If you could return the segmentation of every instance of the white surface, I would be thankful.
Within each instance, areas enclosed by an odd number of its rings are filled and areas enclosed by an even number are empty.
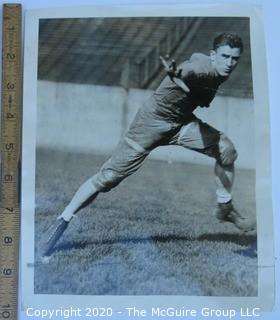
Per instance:
[[[280,2],[276,0],[248,1],[243,0],[242,3],[258,3],[263,6],[265,22],[265,32],[267,44],[268,68],[268,72],[270,88],[270,101],[272,144],[272,160],[273,182],[273,196],[274,216],[276,243],[276,256],[279,257],[279,235],[278,231],[280,224],[278,215],[280,206],[278,190],[280,189],[279,179],[280,175],[278,164],[280,163],[280,155],[278,139],[279,135],[279,124],[280,114],[277,97],[277,90],[279,90],[279,82],[278,77],[280,49],[279,48],[279,22]],[[131,3],[131,1],[99,1],[59,0],[55,1],[45,0],[38,1],[34,0],[22,0],[21,2],[25,10],[26,9],[52,7],[82,5],[94,4],[99,3],[106,4]],[[271,320],[279,318],[280,311],[279,290],[279,264],[276,260],[278,286],[277,287],[276,306],[274,311],[270,313],[261,315],[258,319],[267,319]],[[218,2],[229,3],[239,3],[242,1],[229,1],[225,0]],[[150,1],[140,1],[134,0],[133,3],[151,3]],[[192,3],[198,1],[176,1],[180,3]],[[158,1],[154,0],[152,3],[168,3],[167,1]],[[213,1],[200,1],[200,3],[213,3]],[[20,319],[24,319],[23,314]],[[169,3],[174,3],[174,2],[169,1]]]
[[[34,260],[34,252],[29,248],[34,246],[34,222],[32,218],[34,214],[34,202],[30,202],[30,194],[34,197],[35,179],[34,153],[35,145],[35,133],[34,126],[36,122],[37,104],[37,74],[38,22],[40,18],[68,18],[85,17],[132,16],[177,16],[186,11],[190,16],[248,16],[251,20],[251,38],[255,112],[255,123],[258,129],[255,131],[256,151],[258,155],[256,159],[256,174],[257,180],[256,185],[258,232],[258,242],[260,249],[258,253],[259,279],[259,293],[257,297],[188,297],[188,303],[199,310],[206,305],[215,308],[237,308],[242,306],[253,307],[257,306],[263,310],[271,310],[273,303],[273,287],[268,286],[274,283],[274,260],[272,240],[273,234],[271,199],[271,179],[270,135],[267,83],[263,30],[261,14],[258,8],[250,6],[228,5],[201,5],[195,4],[189,5],[170,5],[114,6],[114,8],[103,6],[80,7],[72,8],[68,7],[51,9],[35,10],[27,12],[26,34],[24,55],[25,63],[24,73],[23,122],[23,147],[22,168],[23,172],[22,187],[22,237],[21,242],[22,246],[21,269],[23,280],[21,284],[22,292],[22,301],[26,308],[31,305],[38,308],[69,307],[69,304],[77,304],[84,309],[91,305],[124,309],[124,305],[148,308],[157,305],[178,307],[185,304],[186,297],[180,296],[170,296],[166,299],[159,296],[147,297],[127,296],[123,297],[119,296],[91,296],[51,295],[45,296],[33,294],[34,269],[30,267]]]

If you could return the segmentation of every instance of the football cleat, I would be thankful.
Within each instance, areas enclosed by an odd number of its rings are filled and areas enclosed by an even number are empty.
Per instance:
[[[251,221],[247,218],[242,216],[233,206],[231,200],[230,202],[224,203],[218,203],[216,213],[216,218],[222,222],[228,222],[232,223],[239,229],[246,232],[251,231],[255,229],[255,223]]]
[[[64,220],[63,218],[57,218],[53,224],[50,227],[47,232],[47,238],[42,245],[41,254],[42,257],[50,256],[53,251],[55,245],[61,237],[66,229],[67,229],[69,222]]]

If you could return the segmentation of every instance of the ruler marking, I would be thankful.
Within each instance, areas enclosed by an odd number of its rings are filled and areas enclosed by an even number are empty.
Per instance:
[[[3,4],[3,29],[2,72],[2,91],[1,98],[2,102],[1,119],[1,177],[0,192],[1,196],[0,203],[0,297],[1,304],[0,309],[0,319],[17,320],[17,293],[18,271],[18,257],[20,228],[19,195],[18,187],[19,183],[19,170],[21,131],[21,100],[22,84],[21,67],[22,63],[21,58],[21,28],[22,24],[21,17],[21,4]]]

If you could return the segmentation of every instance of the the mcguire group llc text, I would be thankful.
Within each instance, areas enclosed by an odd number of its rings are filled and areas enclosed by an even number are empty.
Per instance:
[[[260,308],[253,308],[243,307],[238,310],[232,309],[216,309],[207,307],[199,309],[193,309],[169,307],[165,308],[155,307],[148,309],[132,307],[127,307],[120,310],[114,309],[110,307],[102,308],[104,307],[88,307],[84,308],[74,307],[69,307],[53,309],[43,309],[28,307],[26,310],[26,316],[36,318],[46,319],[65,318],[63,319],[84,317],[91,318],[108,318],[120,315],[128,317],[152,317],[156,318],[165,317],[190,318],[202,317],[209,318],[219,317],[222,319],[231,319],[237,316],[253,318],[252,317],[260,317]]]

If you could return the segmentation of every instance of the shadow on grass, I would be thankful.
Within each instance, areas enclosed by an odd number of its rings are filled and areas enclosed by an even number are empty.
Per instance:
[[[241,255],[245,257],[253,258],[257,258],[257,236],[255,235],[245,234],[241,235],[235,234],[227,234],[221,233],[223,234],[205,234],[199,237],[198,240],[202,240],[223,242],[229,242],[237,244],[241,246],[245,246],[248,248],[237,250],[235,250],[234,253]]]
[[[237,244],[241,246],[249,246],[256,241],[256,235],[250,235],[242,234],[244,235],[234,234],[229,234],[221,233],[219,234],[203,234],[197,238],[186,236],[180,236],[171,234],[167,235],[160,235],[143,238],[125,238],[105,239],[98,241],[71,242],[65,242],[61,244],[57,245],[55,251],[59,251],[77,249],[85,249],[87,246],[94,245],[133,244],[137,244],[149,242],[158,242],[162,243],[176,241],[196,241],[194,240],[202,241],[225,242],[229,242]]]
[[[194,238],[185,236],[171,235],[162,235],[158,236],[153,236],[145,238],[126,238],[106,239],[98,241],[73,242],[68,242],[61,244],[57,245],[55,251],[67,250],[76,249],[84,249],[88,246],[91,245],[124,244],[136,244],[150,242],[160,242],[165,243],[163,242],[182,241],[189,241],[194,240]]]
[[[235,253],[239,254],[245,257],[253,258],[257,258],[257,239],[255,239],[246,249],[240,250],[236,250]]]
[[[212,234],[208,233],[210,234],[204,234],[198,237],[197,240],[201,240],[204,241],[204,240],[216,242],[229,242],[234,243],[241,246],[248,246],[255,242],[256,240],[256,235],[248,234],[230,234],[226,233]]]

